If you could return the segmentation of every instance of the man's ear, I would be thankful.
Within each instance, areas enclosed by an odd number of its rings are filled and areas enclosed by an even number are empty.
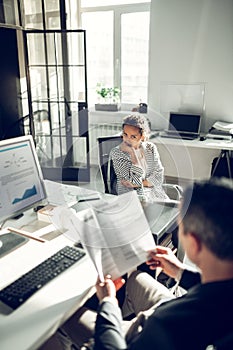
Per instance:
[[[192,247],[193,252],[194,254],[198,254],[201,250],[202,245],[200,240],[196,234],[191,232],[192,233],[189,233],[190,244]]]
[[[200,251],[201,251],[201,243],[199,239],[195,233],[189,232],[188,231],[185,235],[184,244],[184,250],[185,250],[188,257],[193,263],[197,264]]]

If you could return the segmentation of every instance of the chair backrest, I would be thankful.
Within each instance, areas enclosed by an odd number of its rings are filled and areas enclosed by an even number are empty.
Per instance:
[[[99,164],[104,184],[104,187],[105,193],[117,194],[116,191],[116,176],[113,167],[111,159],[109,159],[109,157],[111,150],[122,142],[122,136],[118,135],[113,135],[111,136],[102,136],[97,138],[99,151]]]

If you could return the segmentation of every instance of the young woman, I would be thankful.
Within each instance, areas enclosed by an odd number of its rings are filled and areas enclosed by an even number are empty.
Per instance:
[[[150,130],[148,120],[142,115],[136,114],[126,116],[123,120],[122,127],[123,142],[118,146],[112,149],[110,156],[112,160],[114,169],[117,177],[117,192],[119,195],[128,191],[136,190],[142,200],[151,201],[158,199],[167,199],[168,197],[162,188],[164,177],[164,169],[161,163],[159,155],[156,146],[152,143],[148,141]]]

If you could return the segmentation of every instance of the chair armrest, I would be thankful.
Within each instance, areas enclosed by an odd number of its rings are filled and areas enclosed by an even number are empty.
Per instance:
[[[167,194],[170,192],[171,193],[172,191],[174,195],[175,194],[177,200],[180,200],[182,197],[183,191],[182,187],[176,184],[163,184],[164,189]]]

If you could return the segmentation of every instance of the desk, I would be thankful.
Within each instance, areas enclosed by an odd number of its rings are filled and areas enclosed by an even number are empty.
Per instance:
[[[93,285],[95,284],[97,276],[96,272],[89,258],[86,255],[84,258],[52,281],[36,293],[25,303],[19,308],[10,314],[4,314],[4,308],[0,305],[0,346],[1,350],[18,349],[16,350],[36,349],[44,343],[56,330],[61,325],[72,315],[85,300],[94,293]],[[7,255],[0,260],[0,269],[1,273],[0,286],[1,288],[10,283],[17,278],[23,273],[32,268],[46,258],[50,256],[66,244],[70,244],[65,237],[62,235],[49,242],[43,243],[30,240],[28,243]]]
[[[44,343],[56,330],[63,323],[95,292],[94,286],[97,278],[97,274],[94,266],[88,256],[86,256],[34,294],[31,298],[16,310],[9,314],[5,313],[6,308],[0,304],[0,350],[7,350],[16,349],[19,350],[36,349]],[[15,280],[64,246],[74,244],[64,235],[60,235],[53,239],[42,243],[32,240],[30,240],[24,245],[7,255],[3,256],[0,260],[0,287],[1,289]],[[8,221],[5,225],[20,228],[32,233],[33,229],[38,230],[34,234],[37,238],[41,229],[45,226],[52,226],[42,222],[38,222],[36,213],[31,209],[26,212],[22,218],[13,222],[12,220]],[[60,190],[62,185],[58,184],[56,196],[61,198],[61,202],[56,204],[65,204],[68,197],[68,202],[72,202],[72,197],[70,196],[68,186],[63,186],[63,191]],[[54,203],[55,197],[55,192],[54,196],[50,195]],[[76,192],[74,196],[76,199]]]
[[[177,225],[176,223],[179,212],[179,210],[176,203],[159,203],[149,203],[144,205],[144,212],[147,219],[155,240],[156,244],[161,244],[162,240],[165,238],[165,234],[173,231]]]
[[[178,179],[181,186],[185,186],[182,180],[192,181],[211,177],[211,167],[213,159],[219,156],[222,150],[226,150],[233,151],[233,141],[215,140],[207,139],[201,142],[199,139],[191,140],[174,139],[168,138],[156,137],[151,139],[151,142],[155,143],[158,149],[165,171],[165,175],[167,178],[172,177]]]
[[[70,268],[41,289],[25,302],[21,307],[9,314],[5,314],[3,306],[0,305],[0,350],[16,350],[35,350],[45,342],[56,330],[63,323],[94,293],[94,286],[96,281],[97,275],[95,267],[87,256]],[[63,234],[51,240],[44,243],[31,240],[21,247],[0,259],[0,287],[1,289],[41,262],[64,246],[71,243]],[[169,210],[164,212],[164,206],[156,204],[145,206],[145,212],[152,229],[160,238],[169,225],[174,223],[175,218],[174,211],[169,215]],[[26,229],[26,222],[30,223],[31,229],[34,221],[36,226],[36,214],[30,209],[23,217],[17,221],[17,227]],[[63,194],[67,191],[76,195],[74,186],[70,186],[70,190],[66,184]],[[163,213],[167,215],[165,221],[159,221]],[[59,189],[60,184],[55,184]]]

